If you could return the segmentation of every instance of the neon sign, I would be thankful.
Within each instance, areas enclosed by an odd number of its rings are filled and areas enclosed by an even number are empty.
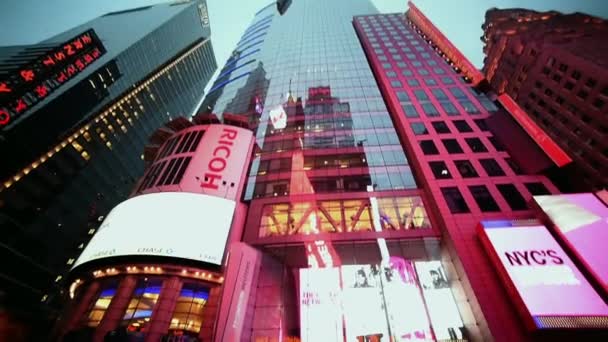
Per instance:
[[[41,58],[23,66],[11,74],[5,79],[0,80],[0,129],[5,127],[32,107],[50,95],[64,83],[71,79],[104,54],[105,49],[92,29],[80,34],[55,48]]]

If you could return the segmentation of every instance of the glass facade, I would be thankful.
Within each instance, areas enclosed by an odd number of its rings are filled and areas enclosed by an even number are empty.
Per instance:
[[[259,12],[228,61],[223,73],[228,82],[217,80],[203,104],[203,109],[220,115],[224,113],[246,115],[256,127],[257,141],[262,152],[254,158],[244,199],[255,199],[306,194],[364,192],[372,185],[375,191],[414,189],[416,186],[393,125],[352,25],[353,15],[377,12],[368,1],[342,2],[309,1],[293,3],[285,15],[279,17],[272,6]],[[283,113],[285,122],[281,125],[275,122],[275,113]],[[232,65],[244,65],[237,72]],[[256,51],[252,56],[244,57],[250,51]],[[255,47],[249,47],[254,40]]]
[[[0,189],[0,225],[6,230],[0,239],[5,248],[0,248],[2,284],[1,288],[14,305],[33,307],[52,301],[56,289],[108,211],[127,196],[144,170],[143,152],[150,135],[164,123],[176,117],[190,115],[199,103],[205,86],[216,68],[208,27],[202,22],[200,8],[205,2],[197,1],[191,3],[157,5],[125,12],[110,13],[48,40],[44,44],[59,42],[81,31],[92,27],[102,40],[107,52],[87,69],[65,84],[33,109],[31,113],[13,127],[1,132],[0,147],[3,158],[0,174],[3,179]],[[127,24],[136,26],[129,35],[124,35],[121,29]]]

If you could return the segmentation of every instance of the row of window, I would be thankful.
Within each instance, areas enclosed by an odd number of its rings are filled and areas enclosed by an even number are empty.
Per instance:
[[[273,197],[280,196],[286,196],[290,194],[290,189],[294,189],[301,193],[311,194],[320,193],[351,192],[367,192],[367,186],[373,185],[375,191],[391,190],[413,189],[417,187],[411,172],[407,168],[398,172],[392,172],[381,174],[366,175],[318,177],[307,179],[310,183],[310,185],[298,183],[298,179],[270,181],[266,182],[260,181],[255,182],[255,187],[253,190],[253,198]]]
[[[356,200],[328,201],[296,203],[282,203],[266,205],[263,210],[260,226],[260,237],[304,234],[327,233],[342,233],[368,231],[374,231],[374,227],[371,202],[368,198]],[[377,203],[381,226],[381,230],[405,230],[430,228],[430,223],[420,196],[413,197],[386,197],[377,199]]]
[[[129,294],[130,300],[119,325],[125,327],[130,331],[137,331],[144,332],[148,331],[153,312],[160,296],[163,280],[154,278],[139,279],[133,292]],[[178,329],[198,333],[202,325],[203,314],[209,295],[209,290],[198,283],[183,283],[172,314],[169,329]],[[98,294],[96,300],[92,301],[82,320],[82,324],[91,327],[97,327],[100,323],[116,294],[119,284],[117,279],[107,279],[102,285],[101,290]]]
[[[488,150],[481,140],[481,139],[474,137],[469,138],[464,139],[471,151],[475,153],[481,153],[488,152]],[[456,139],[440,139],[443,145],[449,154],[457,154],[464,153],[464,151]],[[422,150],[425,155],[437,155],[440,153],[435,144],[433,140],[420,140],[419,144]]]
[[[472,163],[468,160],[455,160],[454,164],[462,178],[472,178],[479,177],[479,175]],[[489,177],[498,176],[505,176],[505,173],[496,160],[489,158],[485,159],[479,159],[479,162]],[[442,161],[431,161],[429,165],[436,179],[451,179],[452,175],[447,166],[446,162]]]
[[[499,207],[491,193],[485,185],[472,185],[467,187],[477,205],[482,212],[496,212],[501,211]],[[441,191],[451,213],[455,214],[462,213],[470,213],[470,208],[458,187],[442,187]],[[529,209],[524,198],[513,184],[496,184],[496,188],[512,210],[516,211]],[[534,195],[550,194],[543,184],[539,182],[527,183],[525,185],[530,192]]]

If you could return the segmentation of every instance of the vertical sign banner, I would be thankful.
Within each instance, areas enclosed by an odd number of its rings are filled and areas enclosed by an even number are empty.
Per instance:
[[[512,221],[483,221],[480,225],[480,235],[485,248],[499,269],[500,274],[517,302],[529,327],[534,329],[545,328],[608,328],[608,306],[597,293],[545,227],[540,225],[516,226]]]
[[[462,329],[464,326],[450,288],[449,281],[440,261],[424,261],[415,263],[416,270],[423,290],[423,294],[428,310],[434,333],[437,340],[459,340],[463,339]]]
[[[385,336],[389,336],[387,317],[381,295],[382,290],[377,267],[369,265],[348,265],[341,268],[343,283],[343,302],[346,337],[346,341],[365,341],[374,338],[379,338]]]
[[[301,340],[304,342],[314,342],[319,341],[334,342],[343,342],[344,338],[342,326],[342,314],[340,296],[341,291],[340,286],[340,275],[339,268],[333,268],[312,269],[300,269],[300,316]]]
[[[562,241],[567,245],[585,267],[603,287],[604,292],[608,294],[608,249],[604,246],[608,238],[608,208],[596,197],[590,193],[583,194],[553,195],[534,196],[534,200],[547,215],[553,224],[553,228]]]
[[[382,292],[383,296],[390,328],[390,341],[431,341],[432,337],[430,325],[418,283],[415,271],[412,263],[399,257],[390,257],[389,266],[383,268],[380,276],[382,285]]]

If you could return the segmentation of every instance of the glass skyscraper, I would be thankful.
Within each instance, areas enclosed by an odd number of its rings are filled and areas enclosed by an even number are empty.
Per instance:
[[[210,27],[204,0],[143,7],[107,14],[35,45],[0,48],[0,83],[15,92],[27,86],[27,82],[43,82],[34,89],[41,92],[26,92],[14,101],[4,97],[0,98],[0,108],[4,114],[0,131],[0,149],[2,156],[0,194],[0,225],[3,230],[0,239],[0,290],[3,306],[30,322],[45,316],[33,315],[41,309],[49,314],[48,307],[58,304],[56,296],[62,285],[65,275],[111,208],[127,196],[144,168],[144,146],[153,132],[171,118],[190,115],[199,104],[206,84],[217,67],[210,39]],[[73,62],[66,63],[83,44],[97,44],[94,53],[85,53]],[[65,63],[65,70],[55,75],[43,68],[48,65]]]

